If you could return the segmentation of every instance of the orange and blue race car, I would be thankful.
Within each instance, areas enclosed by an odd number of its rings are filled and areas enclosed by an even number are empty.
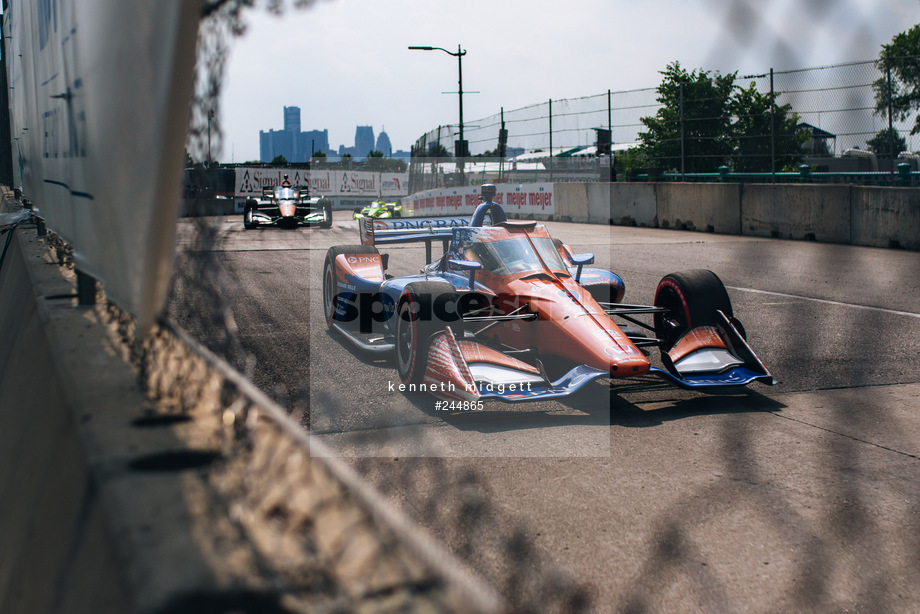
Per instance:
[[[593,254],[574,254],[568,246],[551,238],[545,226],[536,222],[508,221],[500,205],[491,202],[494,186],[483,186],[483,201],[470,219],[361,220],[362,245],[330,247],[323,267],[323,306],[328,327],[346,337],[359,351],[393,354],[405,390],[427,392],[448,400],[524,402],[565,397],[602,378],[615,380],[652,374],[684,389],[714,391],[758,382],[772,384],[776,382],[745,340],[745,330],[733,313],[729,296],[718,276],[705,269],[666,274],[658,285],[653,305],[624,304],[625,285],[620,277],[609,271],[591,267]],[[379,252],[378,245],[425,242],[427,263],[418,275],[394,277],[387,274],[388,256]],[[431,244],[442,242],[444,255],[431,259]],[[658,348],[661,366],[651,364],[650,350]]]

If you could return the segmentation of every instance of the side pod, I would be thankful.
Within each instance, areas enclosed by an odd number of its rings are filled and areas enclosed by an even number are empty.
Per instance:
[[[556,381],[551,382],[535,367],[476,342],[467,340],[457,340],[450,327],[432,337],[424,381],[434,395],[450,400],[497,400],[510,403],[549,400],[570,396],[594,380],[609,376],[608,372],[581,365],[575,367]]]

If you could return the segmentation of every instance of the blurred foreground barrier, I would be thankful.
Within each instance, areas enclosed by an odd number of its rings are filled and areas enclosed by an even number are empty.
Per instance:
[[[165,322],[143,339],[135,340],[132,320],[98,294],[97,306],[78,306],[74,278],[64,246],[36,236],[34,228],[18,228],[0,270],[0,613],[196,612],[427,611],[491,612],[504,609],[496,593],[318,444],[246,380]]]

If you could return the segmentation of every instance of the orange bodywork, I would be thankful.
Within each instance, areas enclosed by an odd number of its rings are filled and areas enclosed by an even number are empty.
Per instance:
[[[675,346],[668,353],[669,358],[675,363],[686,356],[697,350],[707,348],[719,348],[726,349],[727,347],[724,341],[716,328],[712,326],[701,326],[692,329],[682,336]]]
[[[587,290],[580,286],[566,270],[529,271],[507,275],[497,275],[483,269],[476,274],[476,280],[495,292],[502,313],[508,313],[527,303],[529,312],[538,314],[535,321],[518,320],[502,322],[486,333],[505,345],[518,349],[536,349],[540,355],[554,355],[576,363],[608,371],[612,377],[630,377],[647,373],[650,366],[649,360],[608,316]],[[494,228],[487,231],[495,237],[479,237],[486,240],[501,240],[510,236],[526,234],[532,237],[550,237],[542,225],[531,226]]]
[[[382,259],[379,254],[339,254],[335,261],[338,280],[340,287],[348,287],[348,279],[356,276],[372,282],[381,282],[385,279],[383,271]]]

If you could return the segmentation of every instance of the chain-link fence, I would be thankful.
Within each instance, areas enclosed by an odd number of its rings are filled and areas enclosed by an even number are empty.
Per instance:
[[[902,513],[877,518],[877,495],[884,470],[871,463],[859,437],[885,409],[867,406],[855,413],[845,400],[832,400],[808,443],[797,442],[777,452],[775,432],[783,433],[783,426],[764,427],[759,416],[779,414],[783,406],[757,395],[736,407],[721,399],[697,399],[658,411],[628,405],[593,412],[604,422],[609,414],[618,422],[609,431],[616,435],[652,425],[662,413],[682,419],[700,410],[729,414],[712,436],[717,452],[710,478],[689,484],[671,503],[656,502],[629,518],[620,508],[660,477],[661,469],[632,471],[628,465],[609,470],[604,477],[634,484],[589,538],[599,544],[623,542],[619,566],[574,582],[555,568],[565,568],[567,545],[554,540],[557,550],[543,550],[520,516],[527,503],[496,490],[465,458],[352,458],[352,465],[432,532],[469,566],[489,576],[502,595],[520,611],[577,611],[591,608],[647,612],[666,599],[713,612],[734,609],[725,588],[734,576],[758,588],[767,583],[759,567],[715,566],[705,538],[737,525],[746,532],[751,524],[735,521],[753,516],[756,527],[766,526],[768,541],[758,545],[788,561],[788,582],[775,581],[776,595],[760,593],[762,609],[810,610],[865,602],[885,611],[899,591],[902,577],[915,577],[915,564],[899,550],[878,546],[882,528],[918,517],[912,490],[905,493]],[[419,138],[414,151],[413,190],[456,182],[515,181],[597,181],[609,167],[595,149],[608,133],[622,176],[632,167],[639,178],[657,168],[662,175],[693,180],[697,161],[711,177],[723,164],[737,169],[742,161],[781,174],[787,165],[773,150],[783,151],[784,136],[767,128],[749,136],[741,155],[693,153],[687,115],[670,122],[685,134],[673,143],[682,154],[639,160],[626,167],[646,126],[641,118],[654,117],[664,108],[654,87],[542,103],[473,120],[463,127],[470,155],[458,166],[453,156],[458,126],[444,125]],[[182,223],[189,237],[179,258],[169,316],[233,365],[292,414],[302,414],[305,427],[316,414],[317,358],[303,338],[322,335],[322,330],[296,327],[308,320],[293,301],[284,302],[276,290],[309,279],[315,293],[319,271],[286,247],[301,268],[284,271],[266,257],[243,260],[251,245],[226,246],[238,228],[212,218]],[[871,139],[888,126],[887,113],[877,113],[874,84],[887,75],[872,61],[737,77],[737,85],[786,104],[813,138],[800,144],[803,158],[869,164],[870,156],[842,154],[858,146],[866,153]],[[222,76],[225,37],[239,27],[237,10],[250,2],[213,2],[231,18],[206,30],[201,48],[205,77],[196,100],[189,148],[199,159],[211,139],[215,152],[219,147],[220,114],[212,115]],[[838,339],[805,331],[790,319],[768,335],[777,338],[797,338],[798,364],[816,370],[837,357]],[[828,491],[821,510],[803,506],[798,474],[773,468],[774,457],[789,450],[808,461]],[[700,267],[738,260],[772,268],[794,267],[780,250],[764,257],[751,242]],[[893,116],[892,125],[910,152],[920,148],[906,122]],[[880,325],[862,308],[846,328],[879,331]],[[523,459],[532,474],[546,471],[552,463],[545,459]],[[284,344],[292,340],[306,349],[286,364]],[[864,369],[849,384],[866,387],[877,382]],[[863,601],[837,596],[834,583],[844,584]],[[584,515],[591,506],[578,504],[562,515]],[[255,335],[270,339],[259,352],[250,342]],[[816,306],[805,317],[818,323],[825,318]],[[763,114],[746,116],[749,124],[763,127]],[[620,458],[635,454],[647,461],[647,451],[628,449]],[[892,339],[903,337],[903,329],[881,331]],[[695,464],[704,457],[696,448],[687,458]],[[908,274],[892,284],[911,288]],[[701,102],[685,92],[684,106]],[[284,314],[274,315],[270,307],[283,303]],[[693,251],[682,247],[681,257],[693,259]],[[275,274],[286,281],[273,287],[270,281]],[[299,476],[283,473],[280,485]],[[632,247],[620,262],[636,258]],[[827,300],[819,308],[842,306]],[[597,596],[610,585],[612,596]],[[358,397],[351,410],[362,410]],[[538,489],[558,488],[544,483]]]
[[[420,137],[414,147],[410,175],[410,190],[494,181],[603,181],[610,177],[607,152],[612,150],[621,179],[673,178],[688,180],[736,175],[743,180],[816,180],[890,184],[904,179],[897,171],[920,172],[918,135],[910,134],[914,119],[891,108],[892,91],[898,91],[897,77],[877,60],[747,75],[711,73],[707,71],[664,71],[663,77],[690,76],[686,83],[662,81],[659,87],[606,93],[578,98],[553,100],[492,115],[463,125],[469,156],[457,161],[458,125],[442,125]],[[913,58],[892,58],[893,62],[917,63]],[[731,86],[721,90],[713,84],[726,80]]]

